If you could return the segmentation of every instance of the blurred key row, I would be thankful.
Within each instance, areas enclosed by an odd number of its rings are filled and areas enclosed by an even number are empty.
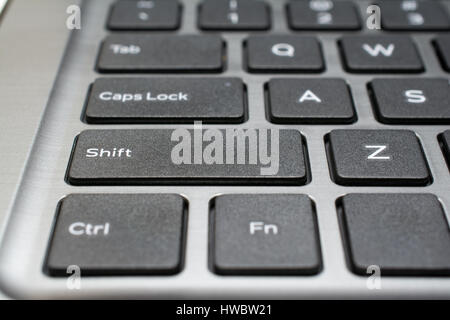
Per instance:
[[[67,181],[74,185],[276,185],[306,185],[313,179],[315,173],[311,171],[308,153],[308,140],[297,130],[290,129],[236,128],[218,129],[214,128],[204,129],[200,126],[194,128],[126,130],[88,130],[81,132],[75,141],[71,158],[67,171]],[[422,144],[414,131],[406,130],[336,129],[325,135],[323,149],[327,156],[329,166],[330,178],[337,184],[348,186],[424,186],[432,183],[433,179]],[[445,157],[449,160],[450,132],[446,131],[436,139],[436,144],[440,143]]]
[[[46,260],[45,270],[52,276],[67,276],[68,267],[74,265],[81,269],[82,276],[175,274],[183,270],[186,242],[191,241],[188,229],[189,204],[187,199],[175,194],[71,194],[61,201]],[[316,275],[328,266],[322,259],[322,246],[331,244],[321,243],[318,225],[322,216],[309,196],[302,194],[224,194],[210,200],[208,253],[204,251],[205,258],[203,268],[207,268],[216,273],[226,275]],[[385,276],[401,275],[434,276],[450,275],[450,234],[444,210],[438,198],[433,194],[411,193],[356,194],[352,193],[337,199],[336,206],[338,221],[341,227],[341,243],[346,253],[349,268],[356,274],[365,275],[372,273],[375,266]],[[196,233],[202,230],[196,226]]]
[[[116,34],[107,37],[102,43],[96,69],[101,72],[110,72],[131,73],[142,72],[155,73],[168,72],[187,73],[210,72],[221,72],[225,70],[227,65],[227,55],[226,42],[218,35],[165,35],[126,33]],[[326,70],[326,64],[320,42],[316,37],[295,35],[255,35],[247,38],[242,44],[243,56],[242,66],[246,71],[254,73],[318,73]],[[341,61],[345,70],[352,73],[419,73],[425,71],[425,66],[414,41],[411,37],[402,35],[381,35],[363,36],[342,36],[337,42],[337,48],[341,55]],[[432,43],[444,69],[449,71],[450,61],[450,35],[438,36]]]
[[[356,30],[361,29],[366,12],[359,13],[356,1],[308,0],[284,1],[286,12],[286,22],[292,30]],[[269,30],[272,24],[271,9],[267,3],[261,0],[203,0],[198,7],[198,28],[205,30],[234,31],[245,30]],[[180,27],[182,20],[182,7],[180,3],[174,0],[161,0],[139,1],[120,0],[112,6],[108,22],[108,28],[112,30],[174,30]],[[450,29],[449,16],[444,7],[437,1],[406,0],[393,0],[389,1],[374,1],[368,12],[375,13],[378,9],[381,13],[381,27],[386,30],[442,31]],[[377,8],[372,7],[377,4]]]

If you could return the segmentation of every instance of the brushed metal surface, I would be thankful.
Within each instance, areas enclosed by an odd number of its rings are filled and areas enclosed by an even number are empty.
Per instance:
[[[100,1],[85,0],[82,12],[82,29],[73,33],[58,77],[51,95],[31,152],[18,192],[11,207],[1,207],[2,211],[11,216],[0,252],[0,286],[11,297],[28,298],[224,298],[450,298],[450,277],[382,277],[382,290],[367,290],[366,278],[354,275],[347,269],[334,201],[339,197],[350,192],[428,192],[437,195],[442,202],[448,218],[450,211],[450,175],[436,137],[450,126],[386,125],[376,122],[370,104],[365,85],[371,79],[379,77],[400,77],[396,75],[358,75],[344,73],[337,50],[336,40],[342,35],[338,32],[295,32],[288,30],[284,13],[284,1],[275,0],[269,1],[272,8],[273,27],[267,34],[287,33],[315,35],[321,40],[327,66],[326,72],[316,75],[249,74],[242,70],[242,57],[241,44],[248,34],[244,32],[226,33],[221,34],[228,44],[228,65],[226,71],[218,76],[241,77],[247,85],[249,101],[249,120],[237,127],[280,128],[296,128],[306,137],[313,180],[307,186],[279,187],[212,186],[205,187],[161,186],[142,186],[120,187],[115,186],[77,187],[66,184],[64,178],[74,138],[81,131],[86,129],[135,128],[175,128],[183,125],[89,125],[80,121],[88,86],[99,76],[94,68],[100,42],[109,33],[104,29],[110,0]],[[80,290],[67,290],[66,279],[51,279],[41,271],[57,203],[65,195],[72,193],[179,193],[189,200],[189,218],[184,271],[175,276],[82,278]],[[312,277],[292,276],[287,277],[265,276],[218,276],[208,271],[208,201],[215,196],[226,193],[298,193],[310,195],[316,205],[324,269],[320,274]],[[425,187],[345,187],[334,184],[330,179],[323,137],[334,128],[386,129],[399,127],[414,130],[422,142],[435,182]],[[352,125],[273,125],[265,119],[263,84],[274,77],[310,78],[344,77],[351,87],[359,120]],[[434,33],[415,33],[413,37],[425,62],[426,72],[416,77],[449,77],[442,70],[430,42],[435,37]],[[20,125],[29,120],[25,107],[40,108],[44,107],[43,90],[35,85],[34,90],[20,97],[26,101],[18,113],[11,111],[9,126]],[[183,0],[184,9],[181,29],[173,33],[186,34],[197,33],[196,20],[196,0]],[[19,130],[22,134],[10,139],[9,144],[19,144],[24,148],[30,145],[34,130],[25,126]],[[10,155],[9,161],[2,162],[2,171],[6,164],[18,170],[20,157]],[[41,66],[27,67],[22,76],[38,77]],[[53,10],[58,0],[39,1],[42,10]],[[47,35],[38,42],[45,47],[53,46],[53,40]],[[363,18],[368,1],[360,1],[360,13]],[[4,84],[11,86],[11,80],[4,76],[0,80]],[[51,51],[45,61],[59,59]],[[15,94],[22,93],[20,83],[16,82]],[[17,57],[13,58],[9,54],[11,64],[18,64]],[[41,97],[38,103],[30,104],[34,97]],[[18,105],[10,94],[10,105]],[[0,194],[9,189],[2,184]],[[4,53],[0,52],[0,63],[3,64]],[[16,0],[21,5],[33,2]],[[12,193],[2,200],[13,199]],[[59,38],[65,32],[58,30]]]

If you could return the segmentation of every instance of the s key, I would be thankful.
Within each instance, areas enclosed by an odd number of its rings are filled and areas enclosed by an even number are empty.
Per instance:
[[[407,130],[332,130],[326,138],[327,146],[332,178],[337,183],[343,185],[402,185],[409,186],[425,185],[431,182],[431,178],[426,160],[420,143],[414,132]]]
[[[444,79],[425,79],[419,78],[417,79],[377,79],[372,81],[370,85],[373,103],[376,115],[380,122],[396,124],[403,123],[419,123],[423,124],[440,123],[450,123],[450,88],[448,80]]]

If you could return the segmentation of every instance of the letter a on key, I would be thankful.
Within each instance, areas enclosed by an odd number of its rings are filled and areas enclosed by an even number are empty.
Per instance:
[[[306,100],[313,101],[317,101],[315,102],[321,103],[322,102],[320,98],[310,90],[308,90],[303,93],[303,94],[299,99],[299,103],[303,103]]]
[[[392,56],[393,53],[395,49],[395,45],[391,43],[386,47],[380,44],[376,44],[375,46],[371,46],[368,44],[363,44],[362,48],[369,54],[373,57],[376,57],[380,55],[380,52],[383,56],[388,57]]]

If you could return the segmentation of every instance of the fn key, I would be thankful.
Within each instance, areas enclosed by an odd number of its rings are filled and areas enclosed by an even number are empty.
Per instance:
[[[292,194],[261,194],[257,195],[245,194],[238,195],[223,195],[215,198],[211,217],[212,221],[210,233],[212,242],[212,265],[216,273],[223,274],[314,274],[319,273],[321,266],[321,257],[316,218],[312,203],[308,196]]]
[[[68,267],[73,265],[80,268],[81,275],[104,275],[169,274],[177,273],[181,269],[184,243],[186,212],[186,205],[184,200],[181,196],[170,194],[76,194],[67,196],[60,204],[58,215],[48,254],[46,268],[49,274],[55,276],[66,276]]]

